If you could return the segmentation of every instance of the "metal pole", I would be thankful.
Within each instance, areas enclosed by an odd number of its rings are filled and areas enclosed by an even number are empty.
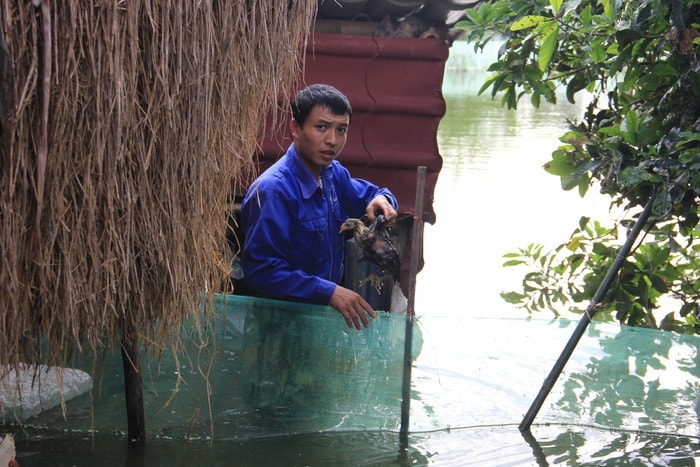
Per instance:
[[[418,166],[415,211],[413,222],[411,249],[411,257],[408,282],[408,298],[406,316],[405,339],[402,392],[400,439],[402,446],[406,446],[409,423],[412,361],[412,348],[413,328],[415,313],[414,307],[416,280],[422,243],[423,211],[423,203],[425,186],[426,166]]]
[[[655,193],[649,200],[633,227],[625,242],[596,292],[591,303],[578,324],[559,358],[555,364],[518,428],[521,432],[529,430],[533,421],[564,367],[593,316],[599,308],[614,279],[642,229],[646,224],[650,215],[655,197]]]

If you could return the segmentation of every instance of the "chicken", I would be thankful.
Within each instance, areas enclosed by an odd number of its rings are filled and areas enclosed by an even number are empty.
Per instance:
[[[387,275],[391,275],[396,282],[400,279],[400,259],[397,251],[393,244],[389,233],[386,226],[386,221],[383,215],[378,214],[368,227],[362,220],[354,218],[350,218],[343,222],[340,228],[340,232],[348,231],[352,231],[356,242],[361,248],[366,258],[373,263],[379,266],[381,270],[375,273],[371,274],[360,282],[360,284],[370,281],[378,292],[381,288],[382,282]],[[378,272],[385,272],[383,276],[378,276]]]

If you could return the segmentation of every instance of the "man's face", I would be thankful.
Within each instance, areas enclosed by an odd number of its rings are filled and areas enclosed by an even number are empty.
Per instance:
[[[301,128],[293,119],[290,125],[297,153],[308,169],[316,176],[320,176],[321,170],[338,157],[346,142],[350,118],[348,114],[340,115],[334,115],[327,107],[316,105],[312,110]]]

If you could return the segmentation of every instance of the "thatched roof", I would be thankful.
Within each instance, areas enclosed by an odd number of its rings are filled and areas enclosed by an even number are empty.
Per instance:
[[[100,351],[116,344],[126,323],[135,328],[148,342],[157,343],[197,309],[202,292],[215,289],[229,270],[222,256],[229,179],[244,171],[254,155],[263,118],[281,96],[289,96],[296,86],[304,43],[313,23],[316,2],[284,2],[284,9],[277,0],[206,2],[170,2],[151,0],[84,2],[73,0],[58,2],[3,2],[0,8],[0,30],[11,58],[13,83],[10,109],[0,117],[0,293],[0,363],[61,360],[68,351]],[[47,343],[48,353],[40,354],[40,343]]]

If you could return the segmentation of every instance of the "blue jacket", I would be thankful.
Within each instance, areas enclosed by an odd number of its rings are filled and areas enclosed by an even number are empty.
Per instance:
[[[344,219],[363,215],[369,202],[379,195],[385,195],[396,209],[399,204],[391,192],[362,179],[352,178],[346,169],[336,160],[323,170],[321,176],[323,190],[302,162],[292,144],[285,155],[255,180],[242,203],[241,218],[245,233],[243,254],[241,262],[246,282],[256,292],[271,298],[302,301],[319,304],[328,304],[337,284],[341,281],[343,273],[344,237],[338,232]]]

